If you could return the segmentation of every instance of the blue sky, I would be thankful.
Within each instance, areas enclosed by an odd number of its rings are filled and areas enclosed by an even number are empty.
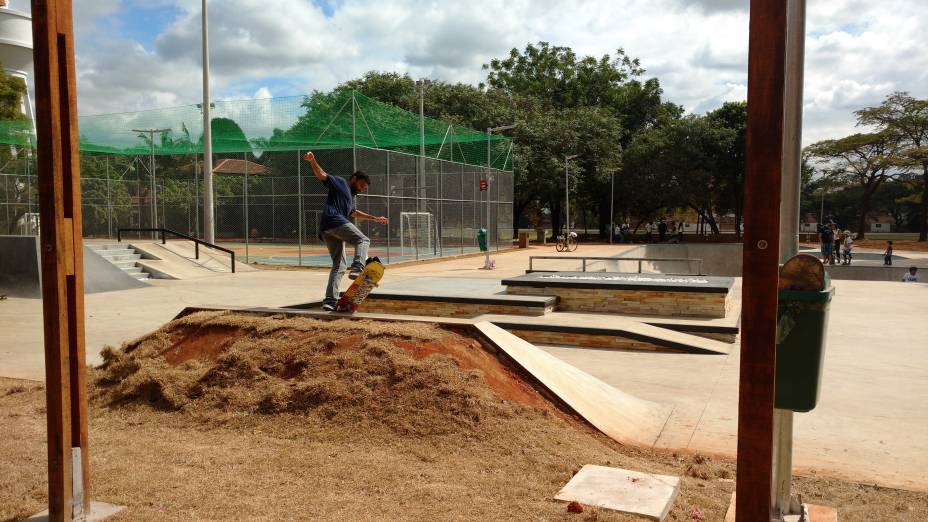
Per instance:
[[[621,47],[662,83],[666,97],[693,112],[706,112],[726,101],[744,99],[746,88],[748,0],[473,0],[466,2],[436,2],[424,0],[213,0],[210,4],[211,81],[214,99],[296,95],[329,88],[373,69],[476,84],[485,78],[480,66],[516,47],[541,40],[572,47],[577,53],[600,56]],[[924,38],[928,12],[909,1],[808,0],[804,142],[842,135],[855,131],[852,110],[877,103],[894,90],[907,90],[920,97],[928,97],[928,39]],[[196,103],[201,95],[199,0],[75,0],[79,106],[84,115]],[[29,9],[27,0],[12,0],[12,8]]]

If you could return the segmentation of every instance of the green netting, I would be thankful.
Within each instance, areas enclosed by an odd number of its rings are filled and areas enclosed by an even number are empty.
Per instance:
[[[366,97],[353,91],[336,91],[303,96],[214,102],[211,107],[213,153],[223,153],[348,148],[354,145],[420,154],[424,143],[424,156],[486,167],[489,153],[491,167],[502,170],[512,170],[511,139],[493,134],[488,142],[488,134],[430,118],[424,120],[424,140],[420,135],[420,119],[417,115]],[[202,152],[202,114],[199,105],[185,106],[126,113],[83,116],[79,118],[80,151],[128,155],[151,153],[149,134],[136,130],[153,129],[171,129],[155,134],[154,152],[158,155],[185,154]],[[33,139],[30,122],[3,121],[0,125],[0,143],[27,146]]]

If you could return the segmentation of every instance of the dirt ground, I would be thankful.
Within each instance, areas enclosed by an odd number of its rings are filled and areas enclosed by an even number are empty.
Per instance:
[[[682,490],[669,519],[674,520],[722,520],[734,485],[734,462],[726,459],[639,449],[616,444],[549,399],[527,377],[462,333],[426,324],[247,316],[223,313],[199,313],[171,323],[154,333],[104,353],[105,365],[90,372],[92,498],[129,506],[116,520],[514,520],[636,520],[640,518],[587,508],[580,514],[567,513],[566,504],[551,499],[583,464],[595,464],[683,476]],[[0,520],[15,520],[44,509],[46,490],[44,388],[36,382],[0,379]],[[794,488],[807,501],[839,507],[841,520],[928,520],[928,494],[882,488],[819,477],[796,478]]]

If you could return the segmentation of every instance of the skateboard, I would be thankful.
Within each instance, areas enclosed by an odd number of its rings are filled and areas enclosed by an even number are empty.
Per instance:
[[[360,305],[367,297],[373,289],[377,287],[384,274],[385,270],[384,266],[376,256],[368,259],[365,267],[349,288],[340,298],[336,305],[336,312],[343,312],[354,313]]]

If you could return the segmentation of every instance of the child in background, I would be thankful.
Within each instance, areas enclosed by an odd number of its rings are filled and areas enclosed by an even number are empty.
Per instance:
[[[851,265],[852,256],[852,252],[853,238],[850,230],[845,230],[844,233],[843,264],[846,265]]]
[[[903,275],[902,282],[918,282],[917,267],[909,267],[909,271]]]
[[[887,245],[886,249],[884,253],[884,266],[892,266],[893,242],[891,241],[887,241]]]

